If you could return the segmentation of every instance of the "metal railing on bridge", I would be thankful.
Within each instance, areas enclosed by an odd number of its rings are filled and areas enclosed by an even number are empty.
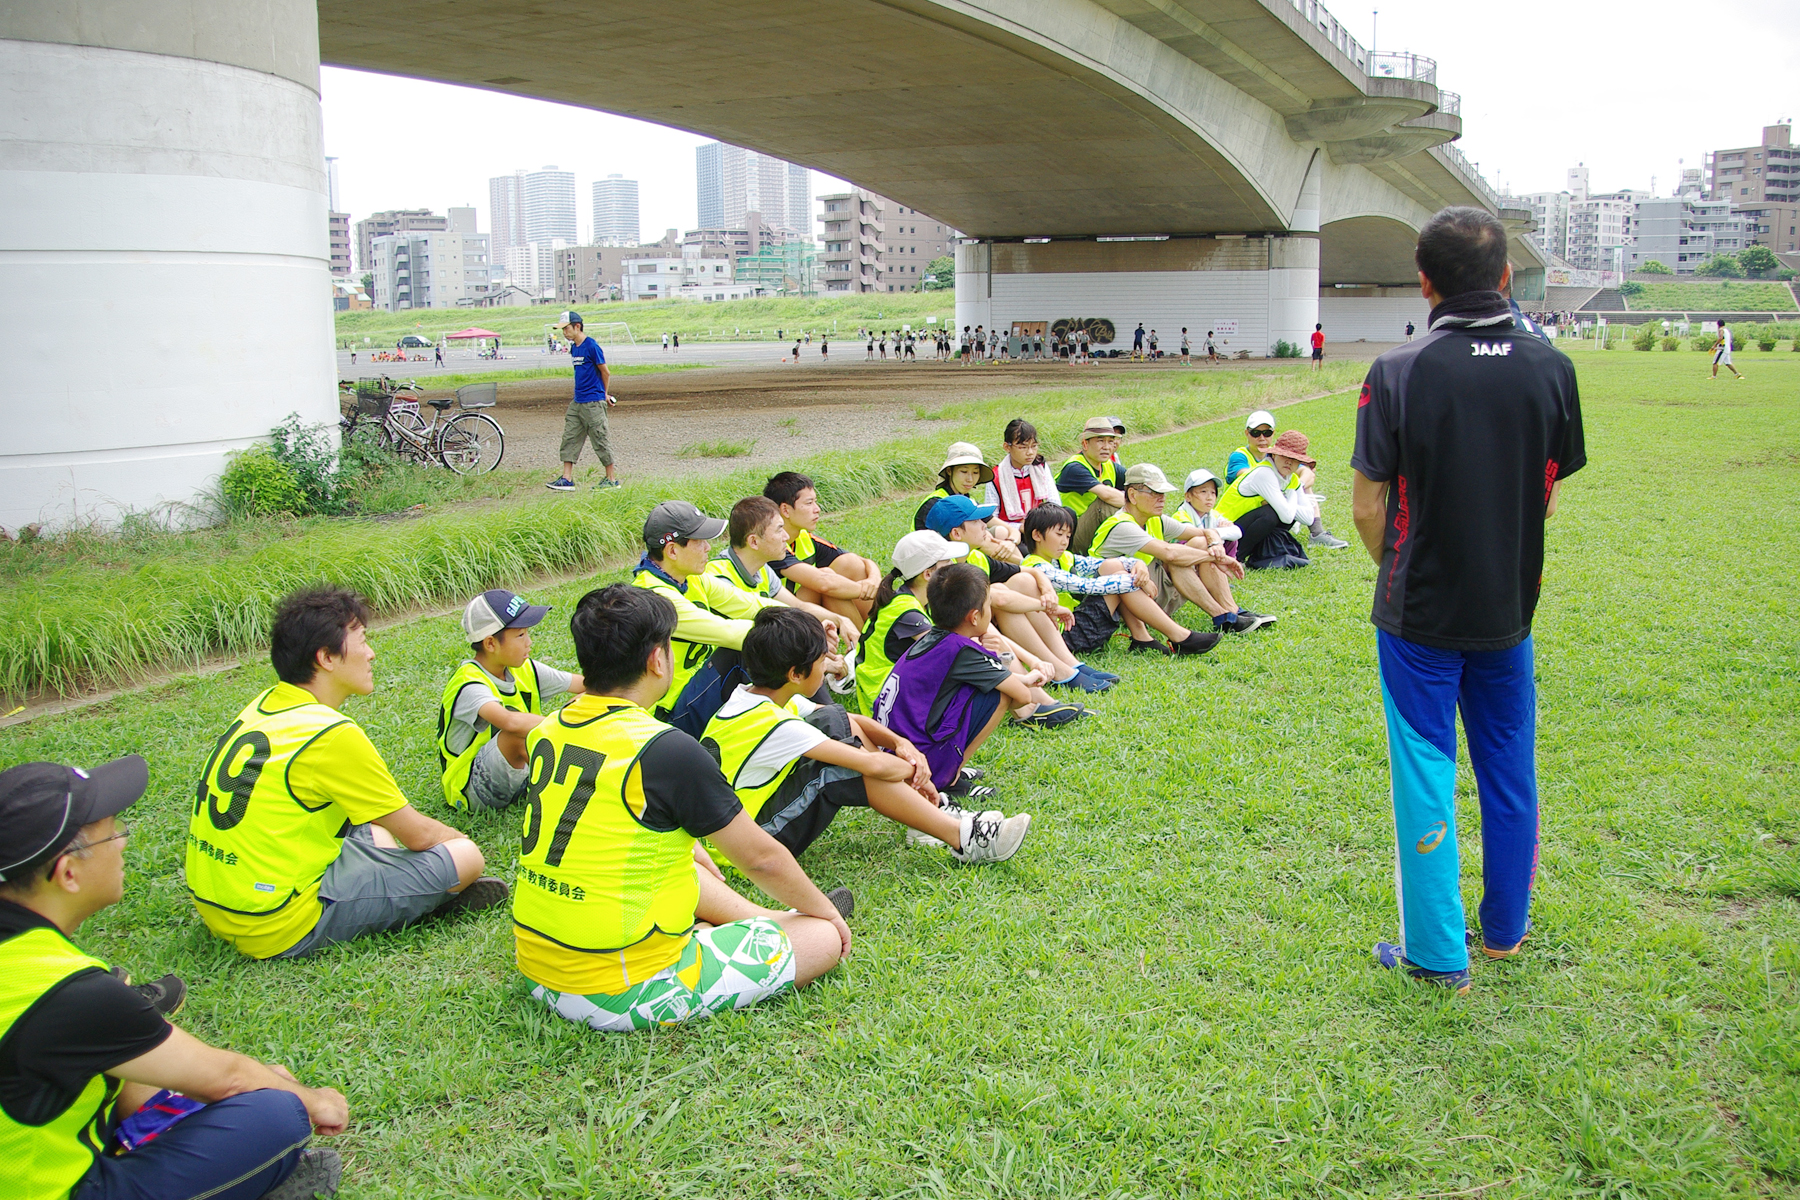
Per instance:
[[[1369,74],[1369,53],[1327,9],[1316,0],[1290,0],[1295,9],[1335,47],[1353,62],[1361,70]]]
[[[1461,95],[1451,91],[1440,89],[1439,94],[1439,111],[1452,115],[1460,116],[1461,106]]]
[[[1369,63],[1364,72],[1372,77],[1405,79],[1435,84],[1437,65],[1435,59],[1410,52],[1378,53],[1369,56]]]

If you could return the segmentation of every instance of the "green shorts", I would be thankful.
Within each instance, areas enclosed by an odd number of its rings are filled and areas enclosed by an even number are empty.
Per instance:
[[[530,994],[564,1018],[603,1032],[626,1032],[702,1019],[722,1010],[748,1007],[794,988],[796,958],[784,930],[770,918],[753,918],[694,932],[679,961],[647,980],[616,994],[583,995],[557,992],[539,985]]]

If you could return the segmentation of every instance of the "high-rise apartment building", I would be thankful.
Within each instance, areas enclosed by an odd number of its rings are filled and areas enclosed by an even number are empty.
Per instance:
[[[807,238],[811,232],[810,172],[807,168],[740,147],[711,142],[696,149],[696,194],[700,229],[743,229],[747,213],[758,212],[770,225]]]
[[[374,269],[373,243],[376,238],[390,234],[410,232],[438,232],[448,230],[448,219],[423,208],[411,210],[390,210],[376,213],[355,224],[355,234],[358,250],[358,265],[366,272]]]
[[[1531,236],[1536,245],[1560,258],[1567,259],[1571,194],[1567,191],[1554,192],[1540,192],[1511,197],[1531,208],[1535,219],[1535,231]]]
[[[490,179],[490,192],[489,199],[492,254],[496,262],[505,263],[508,252],[515,246],[526,244],[521,197],[524,172],[520,171]]]
[[[610,174],[604,179],[595,181],[592,186],[592,244],[600,246],[636,246],[641,238],[638,181],[624,178],[621,174]]]
[[[1624,269],[1629,257],[1621,249],[1631,246],[1635,239],[1635,216],[1638,203],[1650,198],[1647,190],[1623,189],[1614,193],[1590,194],[1578,199],[1572,189],[1569,210],[1566,260],[1577,270],[1609,272],[1618,272]],[[1586,192],[1584,175],[1582,181],[1582,192]]]
[[[328,213],[329,254],[330,272],[333,276],[346,277],[352,274],[350,216],[346,213],[333,211]]]
[[[859,189],[852,192],[819,196],[824,251],[819,256],[825,292],[915,292],[922,289],[931,260],[951,253],[956,232],[943,222],[884,197]]]
[[[560,170],[552,165],[537,171],[524,174],[521,199],[525,237],[528,242],[549,242],[560,240],[567,246],[578,241],[575,173]]]
[[[1794,252],[1800,245],[1800,236],[1794,232],[1800,225],[1800,149],[1791,145],[1791,124],[1781,123],[1763,128],[1761,145],[1713,151],[1705,157],[1706,197],[1712,200],[1729,200],[1746,219],[1746,234],[1750,241],[1781,253]]]
[[[373,305],[388,311],[469,306],[482,302],[496,285],[487,235],[442,231],[393,233],[375,238],[372,247]]]

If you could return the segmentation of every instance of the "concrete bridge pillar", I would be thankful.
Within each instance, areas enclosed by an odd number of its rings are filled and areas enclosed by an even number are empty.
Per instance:
[[[956,246],[955,298],[956,302],[954,331],[959,337],[965,325],[972,331],[977,325],[992,328],[992,246],[986,242]]]
[[[41,0],[0,8],[0,212],[0,318],[10,359],[7,438],[0,445],[0,527],[113,525],[134,512],[178,523],[194,519],[189,503],[219,475],[229,451],[246,447],[294,411],[309,423],[332,422],[336,409],[315,0]]]
[[[1316,150],[1303,182],[1286,237],[1271,239],[1269,258],[1269,338],[1271,346],[1282,339],[1305,349],[1319,317],[1321,182],[1322,155]]]

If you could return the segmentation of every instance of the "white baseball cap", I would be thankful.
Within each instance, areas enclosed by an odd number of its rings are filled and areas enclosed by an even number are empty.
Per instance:
[[[1272,414],[1265,410],[1258,410],[1247,416],[1245,426],[1246,430],[1258,427],[1260,425],[1268,425],[1272,430],[1275,426],[1275,420]]]
[[[898,541],[891,557],[891,563],[904,579],[913,579],[932,566],[942,562],[966,556],[971,548],[968,544],[952,541],[931,530],[919,530],[907,534]]]
[[[1223,483],[1216,474],[1205,468],[1196,468],[1189,473],[1183,485],[1183,492],[1188,491],[1207,482],[1212,482],[1218,490],[1223,490]]]

